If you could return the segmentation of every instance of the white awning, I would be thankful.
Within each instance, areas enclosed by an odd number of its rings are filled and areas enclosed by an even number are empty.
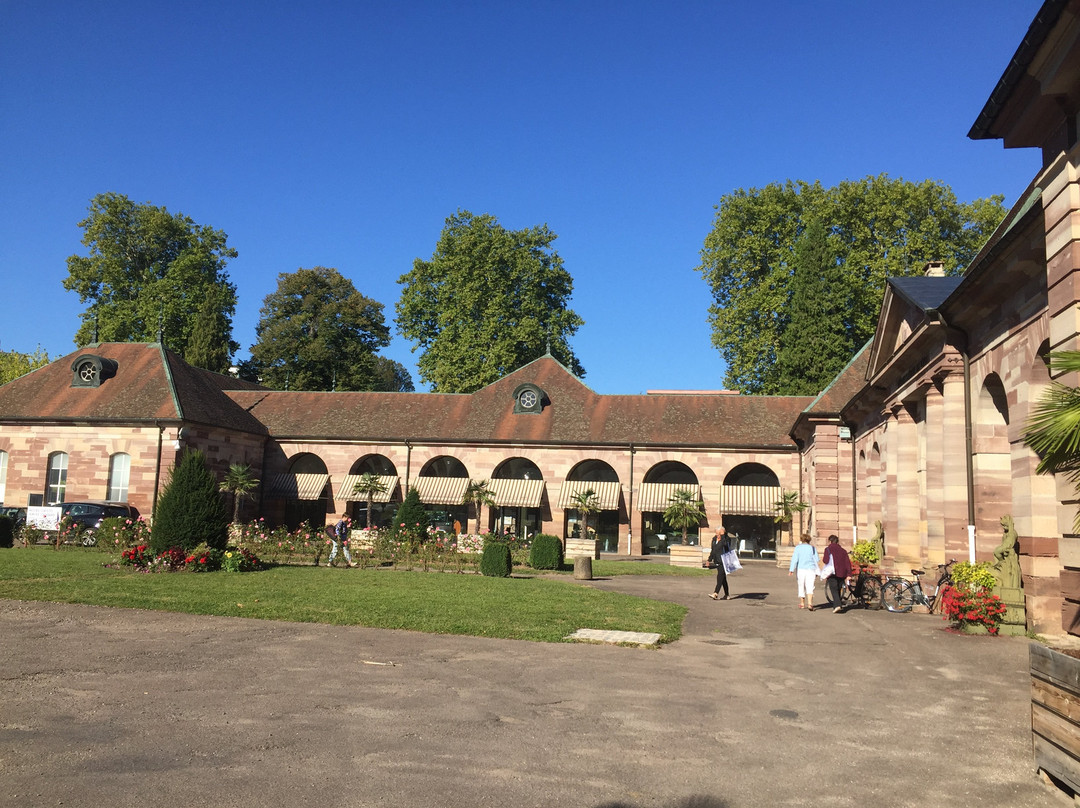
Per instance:
[[[771,486],[725,486],[720,488],[721,513],[729,515],[774,516],[777,511],[776,504],[782,497],[782,488]]]
[[[539,508],[545,485],[543,480],[516,480],[494,479],[488,481],[488,490],[492,493],[496,506],[503,507],[518,507]]]
[[[329,474],[286,474],[273,475],[266,496],[298,500],[316,500],[320,499],[329,480]]]
[[[571,481],[567,480],[563,482],[560,489],[559,502],[559,508],[574,508],[573,497],[590,489],[595,493],[601,511],[619,510],[619,500],[621,493],[621,484],[617,482]]]
[[[670,499],[678,490],[690,491],[696,501],[701,501],[701,485],[680,483],[642,483],[637,502],[637,509],[642,512],[665,512],[670,505]]]
[[[347,501],[367,501],[367,495],[354,492],[355,485],[361,479],[362,475],[347,475],[343,479],[338,488],[336,499]],[[398,487],[399,479],[398,475],[376,475],[377,479],[383,484],[385,490],[374,494],[373,501],[379,503],[385,503],[391,500]]]
[[[469,480],[465,477],[447,477],[422,476],[414,478],[409,485],[417,490],[421,500],[424,504],[461,505]]]

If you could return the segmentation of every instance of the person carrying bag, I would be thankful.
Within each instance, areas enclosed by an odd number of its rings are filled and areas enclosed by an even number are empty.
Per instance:
[[[741,568],[741,565],[730,569],[726,562],[733,558],[738,565],[738,561],[727,540],[725,527],[719,526],[712,541],[710,553],[706,565],[710,568],[716,568],[717,576],[714,592],[709,595],[713,600],[721,599],[719,593],[722,587],[724,593],[722,599],[726,600],[730,598],[727,577],[727,572],[733,569]]]

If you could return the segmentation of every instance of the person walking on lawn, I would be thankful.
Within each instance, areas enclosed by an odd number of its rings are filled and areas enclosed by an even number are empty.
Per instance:
[[[348,546],[349,527],[350,523],[347,513],[342,513],[338,522],[330,529],[328,529],[332,544],[332,549],[328,559],[327,566],[332,566],[340,545],[348,567],[354,567],[351,557]]]

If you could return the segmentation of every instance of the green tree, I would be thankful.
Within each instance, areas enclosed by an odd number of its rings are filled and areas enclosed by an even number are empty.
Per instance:
[[[382,356],[375,356],[374,376],[378,379],[376,390],[384,392],[415,392],[414,384],[410,373],[401,363]]]
[[[187,451],[170,473],[168,481],[157,502],[152,526],[150,547],[155,555],[174,547],[190,550],[202,543],[216,549],[224,549],[227,543],[228,532],[228,515],[220,493],[218,481],[206,466],[205,457],[201,450]]]
[[[517,231],[504,229],[491,214],[477,215],[460,210],[448,219],[430,261],[415,259],[412,270],[398,278],[404,289],[396,308],[398,330],[421,351],[418,366],[421,378],[431,384],[435,392],[473,392],[543,355],[547,350],[580,378],[585,372],[567,342],[584,321],[567,306],[573,289],[572,279],[552,245],[557,236],[544,225]]]
[[[388,486],[377,476],[369,472],[362,474],[354,485],[353,493],[365,496],[367,509],[366,522],[367,529],[373,527],[371,523],[374,500],[375,495],[386,491]]]
[[[219,299],[222,294],[220,288],[210,291],[200,305],[184,355],[185,360],[188,364],[218,373],[227,373],[234,344],[230,342],[231,324],[223,312]]]
[[[417,489],[410,487],[402,503],[396,513],[393,529],[399,536],[419,542],[425,539],[429,522],[427,512],[421,500]]]
[[[583,491],[578,492],[572,495],[571,500],[571,506],[578,511],[582,518],[583,524],[581,537],[588,540],[589,516],[593,513],[599,512],[600,508],[598,496],[594,490],[590,488]]]
[[[781,527],[785,524],[791,526],[795,514],[803,512],[809,507],[809,503],[802,501],[798,491],[781,489],[781,498],[774,503],[774,522]],[[794,534],[791,530],[792,542]]]
[[[1080,389],[1054,382],[1044,392],[1034,407],[1026,425],[1023,440],[1040,458],[1036,471],[1042,474],[1062,474],[1080,493]],[[1080,351],[1061,351],[1049,354],[1050,370],[1056,374],[1080,374]],[[1080,509],[1074,517],[1074,532],[1080,532]]]
[[[17,351],[0,351],[0,384],[5,384],[38,368],[48,364],[50,360],[47,353],[38,346],[34,352],[30,354],[21,353]]]
[[[256,329],[257,342],[251,347],[251,364],[264,385],[277,389],[302,390],[344,390],[361,391],[381,389],[378,375],[376,351],[390,344],[390,333],[384,320],[383,305],[361,294],[352,283],[335,269],[320,267],[279,274],[277,290],[265,298]]]
[[[220,485],[220,490],[231,493],[233,497],[233,508],[232,523],[239,523],[239,514],[242,500],[250,495],[259,483],[259,479],[255,477],[249,465],[232,463]]]
[[[476,517],[476,534],[480,535],[481,525],[481,510],[483,506],[493,506],[495,502],[493,493],[489,489],[487,481],[470,480],[463,495],[462,504],[468,504],[474,506]]]
[[[929,180],[916,184],[882,174],[825,188],[818,182],[789,181],[760,188],[740,189],[722,197],[701,253],[700,270],[714,296],[709,312],[713,343],[728,364],[725,385],[752,394],[778,394],[784,370],[777,360],[782,336],[791,319],[786,315],[792,303],[795,246],[807,225],[816,219],[828,226],[830,248],[835,252],[850,304],[843,317],[848,346],[858,347],[872,336],[886,278],[919,273],[928,261],[943,261],[947,273],[962,272],[1005,214],[1000,195],[961,204],[948,186]]]
[[[697,527],[705,516],[703,504],[694,491],[680,488],[669,498],[669,504],[663,515],[664,521],[668,524],[682,532],[682,543],[686,544],[689,527]]]
[[[182,214],[171,214],[163,207],[132,203],[125,195],[109,192],[92,198],[88,216],[78,224],[84,231],[82,242],[89,250],[89,256],[72,255],[67,259],[68,277],[62,282],[66,290],[77,292],[82,303],[90,304],[80,316],[82,323],[74,336],[77,346],[99,341],[157,341],[160,332],[169,348],[185,356],[200,308],[208,297],[213,297],[225,322],[223,341],[231,355],[239,346],[231,340],[231,319],[235,311],[236,291],[225,270],[226,261],[237,256],[223,232],[197,223]]]
[[[813,219],[796,242],[793,260],[793,274],[791,280],[791,303],[786,312],[788,321],[779,338],[777,393],[784,395],[815,395],[824,389],[846,365],[855,352],[850,330],[845,321],[851,308],[851,291],[845,282],[843,269],[834,250],[830,248],[825,228],[818,219]]]

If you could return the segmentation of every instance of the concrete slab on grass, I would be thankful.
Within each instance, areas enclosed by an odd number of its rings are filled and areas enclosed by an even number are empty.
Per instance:
[[[615,644],[626,643],[645,645],[655,645],[659,643],[660,633],[599,630],[595,629],[582,628],[569,635],[567,639],[596,641]]]

